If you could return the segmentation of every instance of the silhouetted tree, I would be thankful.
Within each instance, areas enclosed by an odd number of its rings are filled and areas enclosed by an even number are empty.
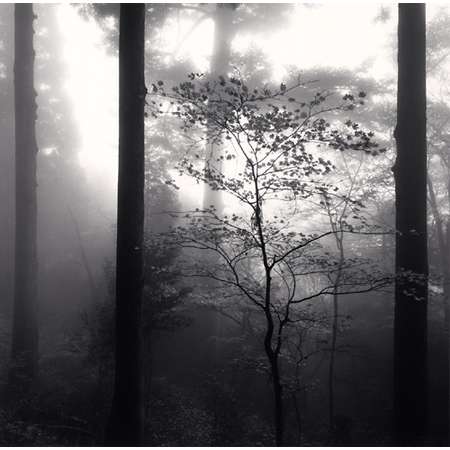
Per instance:
[[[143,385],[141,351],[141,318],[143,279],[143,234],[144,212],[144,107],[146,91],[144,73],[145,4],[121,4],[120,15],[119,59],[119,165],[117,239],[115,359],[115,378],[113,402],[107,430],[106,443],[117,445],[138,445],[142,443],[143,423]]]
[[[36,182],[36,155],[38,150],[35,137],[36,107],[36,93],[34,89],[34,72],[33,23],[34,17],[32,4],[15,4],[15,52],[14,75],[15,109],[16,169],[16,225],[15,248],[15,278],[14,311],[12,337],[12,365],[10,371],[10,383],[21,388],[28,385],[36,375],[38,360],[38,334],[36,308],[37,290],[37,282],[36,227],[37,221]]]
[[[398,444],[417,444],[423,441],[426,432],[427,420],[427,305],[428,290],[427,283],[428,272],[427,249],[427,207],[426,109],[425,32],[425,4],[399,4],[398,40],[398,79],[397,124],[395,135],[397,144],[397,156],[394,171],[396,190],[396,276],[395,303],[394,360],[394,398],[396,439]]]
[[[240,161],[242,169],[236,176],[230,176],[211,166],[205,171],[196,167],[197,154],[183,158],[178,167],[182,173],[187,173],[195,179],[209,184],[211,188],[225,192],[240,203],[238,212],[222,216],[213,208],[180,214],[180,225],[167,233],[168,244],[192,250],[184,270],[186,276],[205,278],[216,282],[215,301],[221,298],[228,300],[241,296],[257,309],[265,324],[261,334],[273,390],[273,420],[276,445],[284,445],[286,428],[285,399],[286,382],[282,362],[288,334],[302,322],[300,305],[324,295],[339,295],[367,292],[390,283],[390,279],[377,271],[373,264],[368,271],[363,262],[344,272],[342,261],[335,264],[328,255],[325,265],[322,257],[314,253],[321,239],[334,235],[341,230],[338,226],[326,232],[307,234],[294,231],[290,224],[301,220],[295,207],[280,220],[272,202],[296,202],[327,194],[339,196],[330,184],[315,180],[313,188],[306,182],[311,176],[324,177],[332,172],[333,162],[308,152],[308,142],[332,149],[359,151],[374,155],[381,151],[372,139],[374,133],[362,131],[357,123],[347,120],[343,128],[335,128],[323,117],[326,113],[353,110],[358,99],[347,93],[338,105],[325,106],[328,96],[317,93],[309,103],[289,96],[297,89],[301,89],[301,83],[288,88],[283,82],[277,90],[251,89],[239,79],[219,76],[220,83],[215,83],[216,92],[208,92],[211,81],[200,81],[191,75],[191,80],[174,87],[172,93],[165,92],[162,81],[152,87],[154,93],[174,101],[178,108],[173,114],[183,119],[183,129],[191,133],[195,126],[203,127],[212,121],[218,130],[216,136],[206,135],[205,140],[213,139],[224,145],[229,140],[232,144],[224,147],[224,159]],[[324,286],[311,293],[302,281],[302,277],[312,274],[335,273],[336,267],[342,272],[338,280],[324,280]],[[366,232],[342,220],[342,233],[373,234],[373,230]],[[195,263],[195,251],[215,253],[216,259],[202,257]],[[286,97],[289,108],[278,106]],[[210,103],[211,98],[222,98],[221,102]],[[353,207],[354,217],[358,218],[356,211]],[[341,288],[337,293],[337,281]]]

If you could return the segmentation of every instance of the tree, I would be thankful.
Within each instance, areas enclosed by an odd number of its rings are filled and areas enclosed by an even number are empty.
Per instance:
[[[247,4],[241,15],[237,16],[238,9],[240,5],[239,3],[217,3],[213,12],[208,16],[213,18],[215,26],[214,31],[214,41],[210,64],[210,73],[211,79],[216,79],[220,76],[227,76],[231,68],[232,59],[231,44],[238,31],[243,28],[252,29],[257,29],[266,20],[268,16],[282,20],[282,13],[290,6],[270,5],[252,5],[249,12],[249,7]],[[219,213],[223,208],[223,201],[220,191],[212,190],[206,182],[204,189],[203,207],[208,208],[213,204]],[[219,170],[222,163],[222,151],[221,147],[214,143],[210,143],[206,157],[206,170],[208,165],[214,165]],[[210,132],[214,133],[214,124],[209,124]],[[254,21],[257,16],[258,20]]]
[[[3,268],[3,275],[0,279],[0,292],[2,292],[1,310],[9,312],[13,303],[13,292],[14,266],[10,263],[14,257],[14,194],[14,155],[14,83],[13,68],[14,12],[14,4],[1,4],[0,9],[0,132],[1,137],[0,146],[0,197],[2,201],[2,207],[0,211],[0,263]]]
[[[115,337],[115,377],[113,401],[107,431],[106,442],[111,445],[138,445],[142,444],[143,424],[143,385],[141,351],[141,317],[143,278],[143,233],[144,211],[144,106],[146,93],[144,71],[145,4],[121,4],[120,15],[119,68],[119,166],[117,234]]]
[[[450,198],[450,170],[446,134],[446,125],[448,114],[447,106],[441,111],[442,105],[432,105],[436,107],[429,108],[428,119],[431,119],[429,124],[428,161],[434,156],[438,156],[437,173],[433,168],[433,164],[429,164],[427,178],[429,203],[432,216],[431,230],[435,229],[435,239],[430,235],[430,259],[430,277],[434,276],[433,269],[433,246],[438,257],[437,266],[437,275],[440,279],[443,297],[443,336],[444,344],[442,354],[437,359],[439,363],[439,374],[443,384],[440,390],[439,404],[435,405],[434,410],[439,409],[439,428],[432,433],[438,437],[445,446],[448,441],[449,425],[449,377],[450,371],[449,350],[450,339],[449,335],[450,315],[450,263],[449,259],[450,253],[450,222],[445,210]],[[438,194],[443,189],[443,202]],[[437,110],[438,115],[433,114],[433,110]]]
[[[329,279],[333,286],[332,301],[331,347],[328,369],[328,398],[329,428],[330,438],[337,444],[334,440],[339,434],[339,430],[336,429],[335,383],[335,371],[337,352],[337,342],[339,330],[339,293],[342,275],[345,269],[346,261],[344,240],[345,234],[345,224],[348,217],[352,212],[352,206],[357,198],[354,192],[358,188],[357,183],[357,179],[363,163],[362,155],[353,174],[350,168],[344,153],[342,153],[342,161],[348,180],[342,180],[342,184],[348,184],[347,190],[347,194],[342,197],[334,198],[326,193],[323,194],[323,200],[321,204],[325,209],[334,238],[337,254],[337,268],[328,274]],[[361,192],[358,192],[358,197],[362,197]]]
[[[174,114],[182,119],[182,128],[191,135],[195,127],[205,128],[212,122],[217,133],[206,135],[205,147],[212,141],[224,146],[223,161],[235,160],[240,169],[234,176],[209,165],[206,170],[198,166],[200,149],[194,143],[188,156],[182,158],[179,170],[223,192],[234,212],[230,215],[219,214],[213,207],[180,215],[180,224],[167,234],[169,243],[183,247],[187,260],[184,266],[184,275],[212,279],[218,284],[214,296],[229,302],[243,297],[264,321],[262,344],[264,349],[273,392],[273,419],[276,445],[283,445],[285,437],[284,389],[283,368],[287,364],[285,347],[290,335],[298,336],[298,328],[308,318],[300,306],[321,296],[336,293],[336,280],[330,281],[326,275],[340,269],[339,295],[366,292],[389,282],[389,277],[383,276],[367,261],[348,260],[346,266],[323,253],[322,241],[341,229],[311,231],[308,225],[312,214],[304,205],[313,204],[325,195],[339,196],[339,188],[327,179],[334,167],[328,156],[335,150],[353,150],[377,155],[379,148],[372,140],[373,134],[363,131],[355,122],[347,121],[341,128],[327,120],[327,113],[350,110],[361,100],[346,94],[340,103],[329,106],[325,104],[331,94],[317,92],[309,102],[295,97],[294,90],[303,88],[300,83],[289,88],[283,84],[275,91],[251,88],[238,79],[221,77],[216,81],[199,81],[194,73],[190,80],[174,87],[172,92],[165,92],[162,81],[153,85],[153,92],[174,104]],[[362,225],[352,224],[350,219],[341,221],[343,232],[365,234]],[[311,288],[303,281],[310,276],[320,276],[320,286]],[[217,255],[205,264],[204,251]],[[351,210],[358,219],[359,205],[354,203]],[[211,105],[210,98],[222,100]],[[163,113],[158,107],[154,115]]]
[[[425,4],[399,4],[398,38],[398,74],[397,125],[395,134],[397,145],[397,158],[393,169],[395,178],[396,200],[396,274],[394,340],[394,399],[396,440],[398,444],[407,445],[417,444],[425,438],[427,423],[427,309],[428,288],[427,283],[428,271],[427,248],[427,203],[426,110],[425,31]]]
[[[11,384],[23,387],[28,385],[36,377],[38,361],[38,331],[36,305],[37,295],[37,265],[36,242],[37,209],[36,194],[36,155],[38,150],[35,136],[36,108],[36,93],[34,89],[34,70],[33,27],[34,14],[32,4],[15,4],[15,59],[14,68],[16,163],[16,226],[15,249],[15,278],[14,311],[12,337],[12,366],[10,372]]]
[[[226,76],[230,66],[231,42],[233,35],[233,20],[234,12],[239,4],[217,4],[215,9],[214,18],[215,27],[214,32],[214,43],[210,65],[210,71],[211,79],[216,79],[220,76]],[[208,208],[213,204],[220,214],[223,207],[220,191],[211,190],[206,182],[204,189],[204,195],[203,204],[204,208]],[[221,155],[222,152],[220,147],[211,140],[207,154],[205,163],[207,171],[209,165],[217,166],[218,170],[220,170],[222,160]],[[214,123],[210,123],[207,132],[214,133]]]

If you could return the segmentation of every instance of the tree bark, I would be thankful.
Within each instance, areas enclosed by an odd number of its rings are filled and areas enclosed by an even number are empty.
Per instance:
[[[283,391],[280,372],[279,361],[279,347],[273,348],[274,323],[271,308],[271,276],[266,267],[265,309],[266,325],[266,330],[264,340],[264,347],[266,355],[268,359],[272,381],[273,399],[274,399],[273,410],[275,433],[275,440],[276,446],[282,446],[284,441],[284,425],[283,402]],[[260,214],[257,214],[257,220],[259,224],[261,219]]]
[[[449,233],[450,221],[445,226],[439,208],[431,178],[427,177],[428,190],[431,210],[435,219],[438,242],[438,250],[442,281],[444,317],[443,324],[444,351],[440,360],[439,373],[444,383],[440,398],[439,411],[438,430],[439,438],[443,445],[447,445],[449,437],[449,429],[450,413],[449,408],[450,384],[450,335],[449,331],[450,317],[450,299],[449,248]]]
[[[268,327],[266,331],[265,342],[265,350],[270,366],[270,372],[272,380],[273,399],[274,399],[273,413],[275,430],[275,440],[276,446],[282,446],[284,441],[284,431],[283,396],[283,390],[281,380],[279,364],[279,354],[273,350],[271,342],[273,334],[273,320],[268,318],[269,314],[271,317],[271,312],[266,312]]]
[[[395,434],[397,445],[420,445],[425,439],[428,419],[427,402],[427,300],[428,296],[427,219],[426,97],[425,44],[425,4],[399,4],[398,40],[398,87],[396,140],[397,144],[397,156],[394,169],[396,196],[396,271],[394,341],[394,400]]]
[[[279,360],[278,355],[275,354],[270,357],[273,393],[274,393],[274,412],[275,434],[275,440],[277,446],[283,446],[284,440],[284,422],[283,399],[283,392],[279,370]]]
[[[33,24],[34,16],[32,4],[15,4],[15,51],[14,74],[15,109],[16,186],[15,231],[15,282],[11,362],[9,377],[10,383],[21,389],[30,385],[37,373],[38,359],[37,291],[37,260],[36,235],[37,231],[36,166],[37,146],[35,132],[35,124],[37,115],[36,94],[34,87],[34,71]]]
[[[146,92],[144,73],[144,56],[145,4],[120,4],[119,71],[119,169],[118,192],[116,286],[115,377],[113,402],[107,430],[106,441],[107,445],[123,446],[137,446],[142,444],[143,426],[143,385],[141,347],[141,316],[143,281],[143,234],[144,212],[144,107]]]

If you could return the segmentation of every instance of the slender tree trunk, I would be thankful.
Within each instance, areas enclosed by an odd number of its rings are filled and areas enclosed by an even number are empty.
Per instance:
[[[32,4],[15,4],[15,44],[14,83],[15,100],[16,192],[15,279],[14,305],[12,339],[12,365],[10,371],[10,382],[20,388],[27,387],[37,374],[38,356],[38,334],[36,305],[37,301],[37,262],[36,239],[37,226],[36,175],[36,156],[38,151],[35,134],[35,125],[37,113],[36,94],[34,87],[34,71],[33,24],[34,16]]]
[[[394,404],[396,444],[401,445],[417,445],[423,443],[426,436],[428,418],[427,403],[427,308],[428,288],[427,283],[428,271],[427,248],[427,208],[426,106],[425,35],[425,4],[399,4],[398,42],[398,91],[396,139],[397,143],[397,157],[394,170],[396,189],[396,270],[394,344]]]
[[[272,381],[272,385],[274,402],[273,412],[274,416],[275,436],[275,441],[277,446],[282,446],[284,441],[284,426],[283,403],[283,392],[280,373],[279,360],[279,349],[277,348],[274,350],[272,342],[274,333],[274,324],[271,309],[271,275],[267,270],[266,277],[265,312],[266,320],[266,331],[264,339],[264,347],[269,364]],[[258,222],[261,220],[259,212],[256,219]]]
[[[336,229],[335,237],[337,246],[339,253],[339,265],[335,280],[334,279],[333,294],[333,316],[332,331],[331,346],[328,377],[329,391],[329,426],[330,436],[332,436],[335,431],[335,425],[334,421],[335,415],[334,389],[335,367],[336,347],[338,331],[339,301],[338,302],[339,288],[341,280],[344,261],[343,232],[338,235],[338,231]]]
[[[332,333],[329,365],[328,376],[329,404],[329,428],[330,436],[333,436],[335,426],[334,425],[335,410],[334,403],[334,391],[335,363],[336,347],[338,327],[338,297],[337,293],[333,293],[333,314]]]
[[[271,371],[272,379],[272,383],[274,398],[274,410],[275,432],[275,440],[277,446],[282,446],[284,442],[284,422],[283,399],[283,392],[279,368],[279,359],[277,354],[270,356]]]
[[[106,441],[108,445],[137,446],[142,444],[143,424],[143,385],[141,347],[141,317],[143,278],[143,234],[144,212],[144,107],[146,91],[144,73],[144,50],[145,4],[120,4],[119,75],[119,170],[118,193],[117,245],[116,291],[115,370],[115,380],[113,402],[107,430]]]
[[[276,446],[282,446],[284,441],[284,427],[283,394],[283,390],[281,380],[279,364],[279,354],[272,349],[271,336],[273,333],[273,328],[269,327],[266,333],[265,344],[265,351],[269,361],[272,383],[273,397],[274,401],[273,412],[275,431],[275,438]]]

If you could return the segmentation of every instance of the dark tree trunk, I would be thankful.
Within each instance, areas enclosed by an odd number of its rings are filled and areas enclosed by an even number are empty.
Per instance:
[[[273,334],[273,323],[272,318],[268,319],[268,326],[265,338],[265,350],[269,363],[273,394],[273,413],[275,433],[275,440],[276,446],[282,446],[284,441],[284,427],[283,394],[283,389],[281,381],[279,362],[279,354],[273,350],[271,342]],[[266,318],[271,312],[266,313]]]
[[[331,343],[328,376],[329,404],[329,429],[330,437],[334,440],[336,431],[335,426],[335,370],[336,350],[337,340],[339,329],[338,325],[339,313],[339,288],[342,276],[343,266],[345,260],[343,238],[343,233],[337,231],[337,225],[331,223],[332,226],[335,232],[336,245],[339,252],[339,266],[333,284],[333,314]]]
[[[34,87],[34,71],[33,24],[34,16],[32,4],[15,4],[15,52],[14,75],[15,109],[16,182],[15,267],[15,284],[12,341],[12,365],[10,371],[10,382],[20,389],[29,385],[36,375],[38,359],[38,334],[36,305],[37,299],[37,263],[36,240],[37,220],[36,183],[36,158],[38,149],[35,134],[35,125],[37,113],[36,94]]]
[[[282,446],[284,441],[283,387],[282,386],[279,362],[279,353],[280,349],[278,344],[274,349],[272,341],[274,336],[274,323],[271,308],[271,276],[266,267],[266,282],[265,305],[266,329],[264,340],[264,349],[269,363],[273,394],[274,396],[273,411],[275,434],[275,440],[276,446]],[[256,219],[260,226],[261,217],[258,212]]]
[[[335,366],[336,348],[338,329],[338,320],[339,310],[338,293],[336,292],[333,295],[333,312],[332,333],[331,340],[330,357],[328,371],[328,384],[329,402],[328,406],[329,424],[329,432],[331,439],[333,439],[335,428],[335,387],[334,383],[335,379]],[[334,288],[337,292],[337,287]]]
[[[279,368],[279,360],[278,355],[272,355],[270,358],[272,380],[272,384],[274,396],[274,412],[275,434],[275,440],[277,446],[283,446],[284,442],[284,422],[283,399],[283,392]]]
[[[439,402],[434,408],[439,410],[437,424],[436,437],[439,441],[441,445],[447,445],[449,436],[449,423],[450,419],[449,412],[449,402],[450,388],[449,384],[450,372],[450,337],[449,333],[450,315],[450,285],[449,262],[450,251],[449,250],[449,236],[450,221],[445,224],[440,213],[431,177],[427,178],[431,210],[435,219],[438,242],[438,251],[440,263],[443,293],[443,308],[444,312],[443,331],[444,348],[442,354],[439,352],[439,375],[443,383],[440,393]]]
[[[144,106],[146,93],[144,73],[144,50],[145,4],[121,4],[120,11],[119,68],[119,165],[117,239],[115,361],[115,380],[113,402],[107,430],[106,441],[108,445],[137,446],[142,444],[143,424],[143,385],[141,347],[141,317],[143,278],[143,234],[144,212]]]
[[[425,31],[425,4],[399,4],[398,42],[398,92],[396,140],[397,144],[397,157],[394,169],[396,189],[396,273],[394,341],[394,404],[396,441],[398,445],[416,445],[424,442],[428,422],[427,401],[427,299],[428,295],[427,224],[426,208],[427,204],[426,111]],[[405,271],[414,277],[403,276]]]

